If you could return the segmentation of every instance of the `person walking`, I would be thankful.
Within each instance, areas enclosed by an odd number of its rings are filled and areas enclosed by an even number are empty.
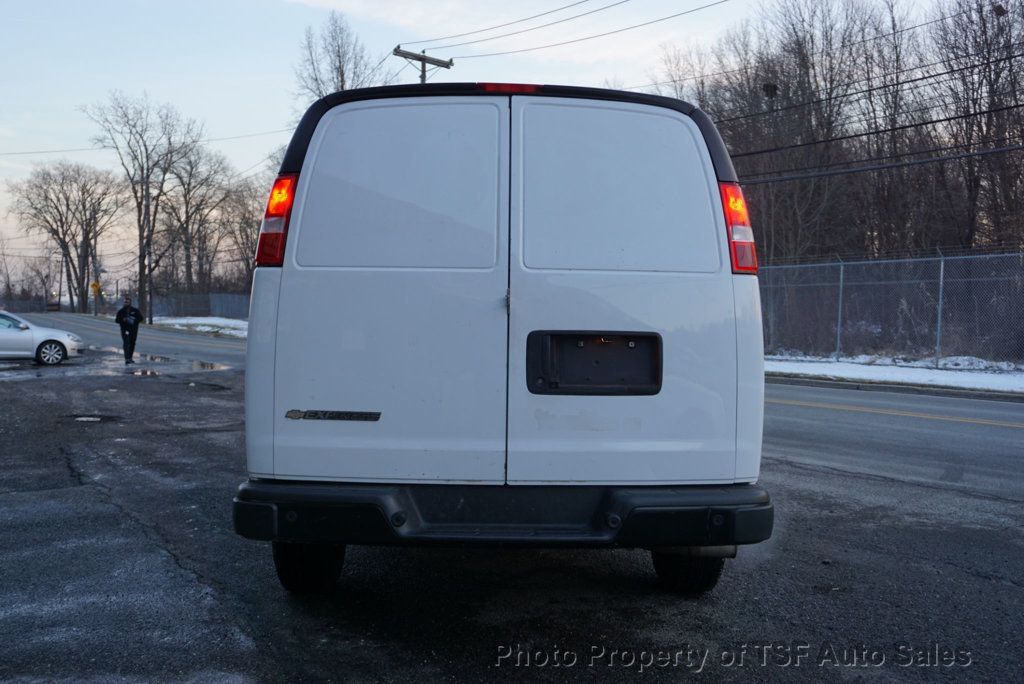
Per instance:
[[[142,319],[142,314],[140,310],[132,306],[132,301],[131,296],[126,294],[124,298],[124,304],[122,308],[118,310],[115,321],[119,324],[121,332],[126,366],[134,363],[133,356],[138,333],[138,329]]]

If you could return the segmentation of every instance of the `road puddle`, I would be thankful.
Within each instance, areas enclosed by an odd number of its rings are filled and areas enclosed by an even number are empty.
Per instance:
[[[134,364],[125,364],[120,350],[110,347],[91,347],[86,354],[69,360],[59,365],[50,367],[37,365],[31,361],[0,364],[0,381],[18,381],[53,378],[97,376],[101,377],[124,376],[147,378],[201,372],[231,370],[231,366],[202,360],[182,359],[150,354],[138,355]]]

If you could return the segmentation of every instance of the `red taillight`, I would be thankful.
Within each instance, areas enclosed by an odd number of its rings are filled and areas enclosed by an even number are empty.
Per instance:
[[[740,186],[736,183],[720,182],[720,189],[725,218],[730,251],[731,264],[733,273],[756,274],[758,270],[757,259],[753,232],[750,223],[748,209]]]
[[[297,174],[280,175],[274,183],[268,200],[264,218],[260,228],[256,254],[256,266],[281,266],[283,262],[288,226],[297,180]]]
[[[483,90],[487,92],[506,94],[525,94],[537,92],[541,86],[534,84],[521,84],[499,83],[478,83],[479,87]]]

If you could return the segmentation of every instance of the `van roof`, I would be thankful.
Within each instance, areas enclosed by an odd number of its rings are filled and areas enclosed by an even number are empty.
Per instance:
[[[430,97],[451,95],[456,96],[514,94],[515,84],[449,83],[415,84],[354,89],[331,94],[313,103],[303,116],[290,141],[280,169],[280,174],[295,174],[300,173],[311,138],[320,120],[328,110],[343,104],[363,100],[423,96]],[[706,142],[719,181],[739,182],[724,142],[709,116],[697,107],[685,101],[662,96],[609,89],[558,85],[537,85],[522,93],[537,96],[617,101],[669,108],[687,115],[696,123]],[[501,91],[500,86],[506,86],[509,90]]]

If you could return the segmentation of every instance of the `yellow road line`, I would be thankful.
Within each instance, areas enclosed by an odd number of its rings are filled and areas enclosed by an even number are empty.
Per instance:
[[[783,399],[766,399],[766,403],[778,404],[803,407],[889,415],[941,421],[975,424],[1020,429],[1024,429],[1024,423],[1018,423],[978,418],[972,418],[905,411],[865,407],[842,404],[822,403]]]

